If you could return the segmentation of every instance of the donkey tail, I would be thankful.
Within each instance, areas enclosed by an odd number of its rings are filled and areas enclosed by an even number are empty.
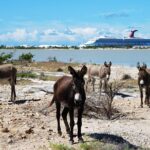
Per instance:
[[[54,97],[53,98],[50,103],[49,106],[50,108],[52,106],[55,100]]]

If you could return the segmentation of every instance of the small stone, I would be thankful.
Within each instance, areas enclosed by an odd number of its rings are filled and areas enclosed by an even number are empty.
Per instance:
[[[13,141],[10,137],[7,141],[8,145],[9,144],[13,143]]]
[[[45,129],[45,127],[43,126],[41,126],[41,129]]]
[[[51,129],[47,130],[50,132],[53,132],[53,130]]]
[[[34,132],[32,127],[31,127],[24,132],[27,134],[35,133]]]
[[[2,132],[7,133],[9,132],[9,130],[6,126],[6,128],[4,128],[3,127]]]

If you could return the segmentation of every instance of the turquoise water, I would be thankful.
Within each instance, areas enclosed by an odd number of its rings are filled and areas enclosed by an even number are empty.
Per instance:
[[[49,50],[37,49],[35,50],[0,50],[0,53],[4,52],[7,53],[13,52],[13,59],[18,59],[19,55],[23,54],[21,53],[26,53],[31,52],[34,56],[33,60],[34,59],[36,61],[48,61],[48,58],[51,57],[56,57],[57,60],[63,62],[70,62],[70,60],[73,62],[85,63],[89,63],[100,64],[104,62],[105,61],[112,61],[113,64],[120,65],[132,66],[136,66],[136,65],[138,61],[142,63],[143,62],[147,63],[147,65],[150,65],[150,50]]]

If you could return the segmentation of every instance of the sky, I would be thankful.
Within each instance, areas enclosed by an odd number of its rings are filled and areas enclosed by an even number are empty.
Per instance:
[[[139,31],[134,35],[137,37],[150,38],[150,0],[0,0],[0,45],[65,45],[79,45],[84,43],[92,39],[99,37],[107,36],[112,37],[127,37],[130,30],[135,29]]]

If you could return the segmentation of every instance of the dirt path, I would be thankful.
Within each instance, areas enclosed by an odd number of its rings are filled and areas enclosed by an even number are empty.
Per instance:
[[[57,134],[56,129],[55,108],[47,109],[41,113],[40,110],[47,106],[51,99],[52,95],[48,95],[44,92],[42,93],[38,92],[25,91],[26,87],[19,85],[17,87],[17,91],[22,91],[26,92],[24,98],[18,99],[17,104],[9,104],[7,101],[1,100],[0,103],[0,150],[33,150],[44,149],[49,149],[49,142],[57,143],[61,143],[68,144],[68,138],[65,132],[64,124],[61,122],[64,133],[60,138]],[[83,118],[83,126],[82,130],[85,135],[92,136],[96,135],[100,140],[107,135],[107,137],[116,136],[114,137],[121,137],[124,141],[137,146],[146,147],[150,147],[150,111],[148,107],[144,105],[144,109],[139,107],[139,97],[132,99],[116,97],[114,101],[114,106],[123,114],[122,117],[118,118],[114,120],[105,120],[89,118]],[[1,94],[9,90],[9,86],[6,85],[2,86],[1,84]],[[9,95],[4,94],[3,97],[9,100]],[[75,127],[75,133],[77,130],[75,125]],[[25,86],[31,86],[31,84]],[[75,143],[77,140],[75,137]],[[38,98],[37,100],[36,95]]]

